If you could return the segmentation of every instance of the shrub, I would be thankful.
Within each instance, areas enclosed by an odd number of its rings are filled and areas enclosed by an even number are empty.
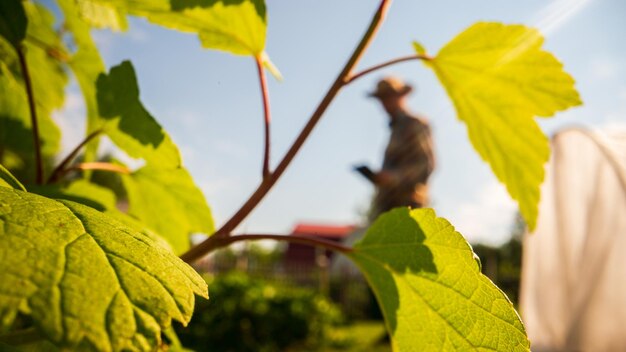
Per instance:
[[[326,341],[326,331],[343,320],[340,310],[326,298],[309,289],[298,288],[282,284],[270,283],[265,280],[253,278],[241,273],[232,272],[209,280],[210,300],[199,300],[193,317],[188,327],[176,326],[177,333],[184,346],[201,351],[281,351],[287,349],[301,350],[305,349],[309,350],[321,347]]]

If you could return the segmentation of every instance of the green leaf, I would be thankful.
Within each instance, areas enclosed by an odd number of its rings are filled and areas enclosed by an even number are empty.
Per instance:
[[[101,186],[83,179],[78,179],[67,185],[63,186],[53,184],[49,185],[30,185],[30,192],[34,193],[57,200],[68,200],[88,206],[102,212],[120,222],[135,231],[143,234],[149,237],[160,245],[168,250],[173,252],[172,246],[162,237],[157,234],[143,223],[127,214],[120,211],[117,207],[116,197],[114,193],[111,189]]]
[[[157,165],[162,168],[178,168],[181,164],[181,157],[178,149],[170,137],[144,107],[139,99],[139,91],[134,70],[130,61],[124,61],[119,65],[112,68],[108,75],[102,74],[97,79],[97,99],[100,116],[109,121],[104,126],[104,131],[114,143],[132,157],[144,159],[148,165]]]
[[[171,9],[179,14],[171,15],[148,15],[149,20],[164,26],[185,31],[197,32],[203,46],[207,48],[222,50],[235,54],[256,56],[261,54],[265,48],[266,26],[266,9],[264,0],[231,0],[227,1],[207,0],[171,0]],[[183,20],[179,19],[181,14]]]
[[[24,39],[26,35],[27,21],[26,15],[21,0],[4,0],[0,2],[0,36],[4,37],[11,45],[17,48]]]
[[[264,0],[230,0],[226,1],[210,0],[84,0],[77,0],[80,8],[95,9],[88,13],[81,11],[84,20],[98,28],[109,28],[115,30],[124,30],[126,26],[119,24],[126,14],[146,18],[151,22],[167,28],[189,33],[197,34],[203,47],[224,51],[237,55],[247,55],[261,58],[264,66],[278,81],[282,80],[282,75],[264,51],[266,38],[267,24],[266,6]]]
[[[21,191],[0,187],[0,240],[3,244],[0,248],[0,323],[5,327],[10,326],[18,311],[31,316],[38,330],[48,339],[60,347],[70,350],[120,351],[125,350],[152,351],[159,345],[161,330],[170,326],[172,318],[187,324],[193,311],[194,294],[207,297],[207,286],[200,276],[190,267],[146,236],[131,229],[119,222],[88,207],[69,201],[57,201]]]
[[[64,92],[68,79],[60,60],[64,57],[65,50],[54,28],[54,17],[51,12],[41,6],[35,5],[29,2],[23,2],[28,19],[27,38],[22,44],[25,48],[26,58],[32,81],[40,131],[40,136],[43,156],[49,158],[56,154],[60,146],[60,131],[52,118],[52,113],[64,104]],[[21,160],[20,164],[25,168],[34,167],[34,154],[29,107],[21,71],[16,53],[4,39],[0,38],[0,145]],[[30,178],[34,173],[27,172]]]
[[[127,21],[125,15],[109,4],[105,1],[79,0],[76,3],[79,13],[86,23],[93,27],[102,29],[107,28],[116,31],[125,31],[128,27]]]
[[[382,309],[391,338],[393,349],[397,351],[489,350],[506,351],[529,351],[529,345],[522,322],[507,297],[485,276],[480,271],[470,246],[448,221],[437,217],[432,209],[417,209],[399,208],[382,215],[369,229],[350,255],[365,275]]]
[[[442,48],[436,58],[424,62],[434,70],[453,102],[459,118],[467,124],[470,141],[481,157],[488,163],[499,180],[505,184],[511,197],[519,203],[520,210],[530,228],[535,228],[540,194],[540,186],[544,177],[544,165],[550,156],[548,140],[534,120],[535,116],[547,117],[581,103],[573,78],[563,70],[562,64],[551,54],[541,49],[544,40],[538,31],[521,25],[505,25],[498,23],[477,23],[463,32]]]
[[[129,204],[128,213],[138,219],[148,227],[167,240],[172,246],[178,255],[190,247],[190,234],[197,233],[211,234],[215,231],[211,212],[201,191],[194,183],[188,172],[183,168],[169,170],[147,166],[129,175],[122,175],[122,180],[128,196]]]
[[[179,150],[169,136],[145,109],[139,100],[139,92],[134,71],[130,62],[126,61],[110,70],[110,74],[99,76],[97,84],[97,96],[100,116],[111,121],[105,124],[104,131],[116,145],[133,157],[145,159],[147,166],[130,175],[122,177],[129,201],[129,213],[168,241],[178,254],[189,248],[189,234],[197,232],[211,234],[214,230],[211,213],[201,192],[195,185],[187,170],[182,167]]]
[[[102,126],[103,120],[99,114],[96,96],[96,82],[99,75],[105,72],[105,66],[94,41],[90,34],[90,26],[80,17],[78,3],[74,0],[58,0],[58,3],[63,13],[65,21],[64,28],[71,33],[77,49],[68,62],[69,67],[74,73],[83,95],[87,113],[87,129],[86,134],[88,135],[95,131]],[[96,138],[86,145],[83,159],[85,163],[96,160],[99,138]],[[81,9],[84,11],[90,6],[83,6]]]
[[[412,41],[413,49],[414,49],[418,55],[424,55],[426,54],[426,50],[421,43],[420,43],[416,41]]]
[[[104,7],[117,10],[117,15],[108,17],[120,16],[127,14],[146,18],[151,22],[171,29],[197,34],[203,47],[225,51],[233,54],[240,55],[260,56],[264,53],[267,25],[266,7],[264,0],[229,0],[225,1],[211,0],[91,0],[79,0],[79,4],[99,4]],[[107,22],[106,20],[94,21],[87,18],[94,26],[99,22]]]
[[[26,191],[25,187],[1,164],[0,165],[0,187],[6,187],[24,191]]]
[[[88,206],[100,211],[111,210],[116,209],[116,198],[114,193],[109,189],[95,184],[83,179],[78,179],[64,186],[54,184],[48,185],[33,185],[29,187],[29,191],[49,198],[69,200]]]

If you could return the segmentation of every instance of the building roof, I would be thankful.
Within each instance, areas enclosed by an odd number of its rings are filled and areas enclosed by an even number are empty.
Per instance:
[[[339,226],[335,225],[326,225],[314,224],[300,223],[295,226],[290,235],[311,236],[321,237],[328,238],[344,238],[354,231],[357,226],[349,225],[343,225]]]

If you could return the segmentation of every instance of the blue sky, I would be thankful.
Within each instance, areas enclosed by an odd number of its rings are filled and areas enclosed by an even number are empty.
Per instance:
[[[301,221],[340,224],[357,222],[368,207],[373,188],[350,169],[355,163],[368,163],[374,168],[379,167],[389,132],[383,110],[365,95],[384,74],[393,74],[403,77],[418,88],[409,101],[412,109],[429,117],[434,130],[438,167],[432,179],[431,195],[437,214],[448,218],[469,240],[497,244],[505,240],[511,226],[516,206],[469,144],[465,128],[456,118],[451,104],[432,72],[416,61],[394,66],[361,79],[341,92],[287,172],[261,204],[240,227],[238,231],[284,233]],[[136,68],[143,102],[151,113],[164,125],[182,150],[184,161],[208,199],[218,224],[222,224],[260,183],[263,139],[261,101],[253,59],[202,49],[196,37],[163,29],[134,18],[126,34],[98,30],[94,34],[108,67],[130,58]],[[546,35],[545,48],[554,53],[574,77],[585,105],[540,122],[548,135],[573,124],[599,128],[617,128],[626,126],[626,20],[626,3],[622,0],[563,0],[553,1],[451,0],[431,1],[395,0],[385,23],[361,63],[361,69],[411,52],[411,40],[419,40],[432,54],[462,30],[479,20],[519,23],[540,27]],[[291,143],[356,45],[377,5],[377,1],[350,0],[286,1],[269,0],[267,50],[285,78],[283,82],[269,81],[273,118],[272,162],[276,163]],[[81,138],[84,108],[76,86],[71,84],[65,109],[57,114],[57,120],[67,132],[64,145],[67,150]]]

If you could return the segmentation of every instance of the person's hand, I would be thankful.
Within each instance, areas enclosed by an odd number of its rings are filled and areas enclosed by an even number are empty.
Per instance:
[[[387,186],[393,183],[394,179],[393,174],[387,171],[379,171],[375,176],[375,181],[376,185],[381,186]]]

